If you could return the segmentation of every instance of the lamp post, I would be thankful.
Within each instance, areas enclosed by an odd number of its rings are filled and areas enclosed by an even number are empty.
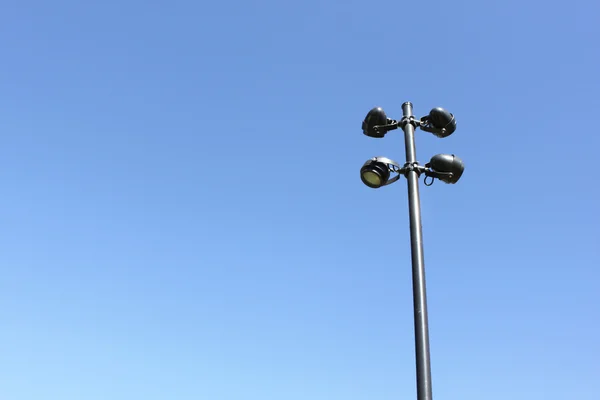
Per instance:
[[[361,169],[361,179],[368,187],[377,188],[388,185],[398,180],[404,174],[408,183],[408,193],[412,270],[415,346],[417,393],[417,400],[432,400],[432,391],[428,319],[423,245],[419,188],[418,180],[422,174],[431,179],[427,186],[431,185],[436,178],[446,183],[453,184],[459,180],[464,170],[464,164],[457,156],[446,154],[439,154],[432,157],[429,163],[422,166],[416,161],[415,130],[419,128],[442,138],[450,135],[456,130],[456,122],[452,114],[441,108],[433,108],[428,115],[418,120],[414,117],[411,102],[406,102],[402,105],[403,117],[400,121],[389,119],[381,107],[371,109],[362,124],[363,133],[369,137],[383,138],[387,132],[399,128],[404,131],[406,163],[401,167],[397,162],[384,157],[375,157],[367,161]]]

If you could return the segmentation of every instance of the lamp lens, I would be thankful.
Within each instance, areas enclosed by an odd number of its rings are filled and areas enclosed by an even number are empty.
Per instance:
[[[382,184],[382,177],[377,173],[373,171],[368,170],[363,172],[363,179],[369,184],[375,186],[381,186]]]

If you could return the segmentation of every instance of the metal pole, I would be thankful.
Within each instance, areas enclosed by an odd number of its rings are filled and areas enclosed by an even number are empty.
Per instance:
[[[417,392],[417,400],[432,400],[432,389],[430,359],[427,304],[422,231],[420,201],[418,181],[419,177],[418,172],[412,168],[406,174],[408,185],[408,194],[410,225],[413,294],[414,317],[415,345]],[[411,102],[407,102],[402,105],[404,119],[402,128],[404,132],[406,157],[407,166],[412,165],[417,161],[414,135],[415,129],[411,118],[413,110]]]

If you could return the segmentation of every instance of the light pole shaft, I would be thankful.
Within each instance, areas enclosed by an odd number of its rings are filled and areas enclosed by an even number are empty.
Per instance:
[[[417,400],[432,400],[432,388],[428,320],[423,244],[419,187],[419,176],[417,170],[409,170],[406,175],[408,183],[408,196],[410,227],[412,274],[415,342]],[[412,165],[416,162],[416,150],[414,134],[415,127],[409,118],[413,116],[412,103],[406,102],[402,106],[405,119],[403,128],[405,139],[406,162]]]

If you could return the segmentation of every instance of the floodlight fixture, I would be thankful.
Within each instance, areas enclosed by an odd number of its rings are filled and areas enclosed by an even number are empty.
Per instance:
[[[433,172],[427,175],[435,177],[448,184],[452,184],[457,183],[464,171],[464,162],[458,157],[452,154],[437,154],[431,158],[430,162],[424,166]]]
[[[451,135],[456,130],[457,124],[453,114],[438,106],[437,108],[433,108],[427,116],[421,118],[421,129],[433,133],[436,137],[444,138]]]
[[[384,110],[380,107],[375,107],[369,111],[362,123],[362,127],[363,133],[367,136],[375,138],[383,138],[388,131],[398,128],[398,122],[394,120],[388,118]]]
[[[383,138],[388,131],[399,128],[404,131],[404,142],[406,163],[401,167],[396,162],[384,157],[375,157],[367,161],[360,169],[361,181],[368,187],[379,188],[390,184],[405,176],[408,188],[409,223],[411,247],[415,348],[417,391],[417,400],[432,400],[432,393],[428,320],[423,241],[419,187],[419,176],[426,175],[425,183],[428,187],[436,178],[451,185],[459,181],[464,171],[464,162],[453,154],[436,154],[424,166],[419,164],[416,157],[415,130],[419,129],[432,133],[436,136],[442,138],[449,136],[456,130],[456,121],[453,114],[440,107],[431,109],[430,113],[419,120],[414,117],[412,103],[406,101],[402,104],[403,118],[398,121],[389,119],[381,107],[376,107],[370,110],[362,123],[363,134],[375,138]],[[427,178],[431,178],[431,183],[427,185]]]
[[[371,188],[379,188],[390,184],[398,180],[400,176],[399,174],[400,166],[396,162],[385,157],[375,157],[365,162],[360,171],[361,181],[367,186]],[[392,173],[397,173],[397,175],[390,177]]]

